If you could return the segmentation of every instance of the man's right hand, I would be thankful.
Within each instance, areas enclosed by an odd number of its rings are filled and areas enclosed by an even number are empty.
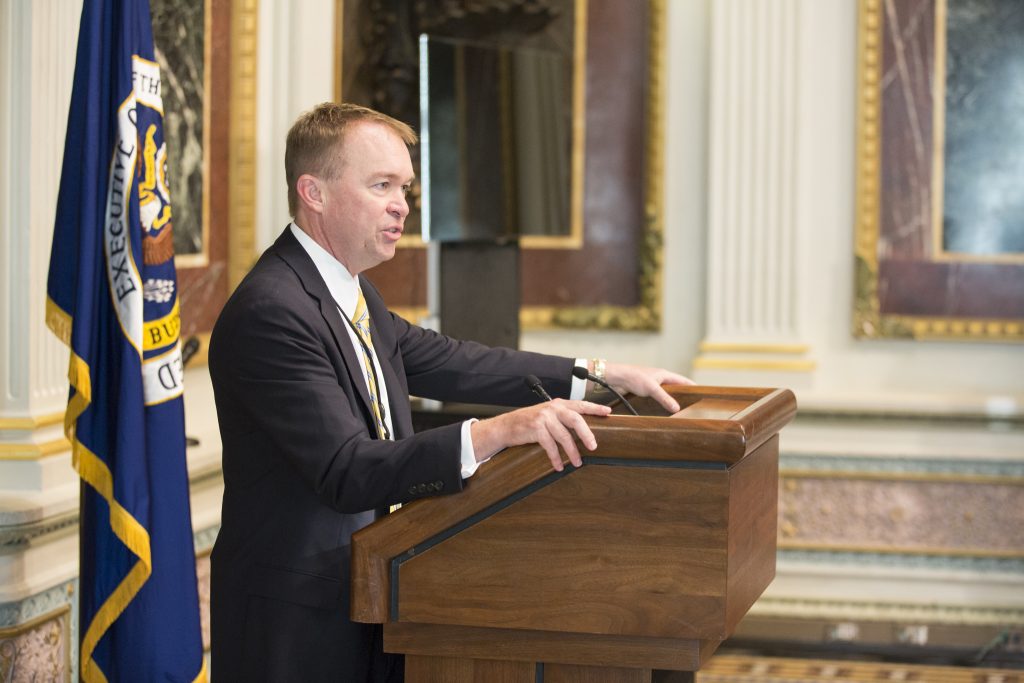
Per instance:
[[[473,423],[470,428],[474,451],[478,462],[486,460],[503,448],[524,444],[537,443],[543,448],[556,471],[562,471],[564,467],[559,447],[567,454],[571,463],[577,467],[582,466],[582,458],[575,443],[574,433],[588,450],[594,450],[597,445],[596,439],[582,415],[607,416],[612,412],[610,407],[586,401],[556,399],[551,401],[505,413],[495,417]]]

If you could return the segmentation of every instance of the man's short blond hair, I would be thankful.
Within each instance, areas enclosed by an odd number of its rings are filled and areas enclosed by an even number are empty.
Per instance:
[[[408,145],[416,144],[417,136],[410,126],[378,111],[354,104],[326,102],[318,105],[298,118],[287,135],[285,157],[285,169],[288,186],[288,198],[289,208],[292,218],[296,215],[299,202],[297,191],[297,179],[306,173],[328,180],[336,179],[341,172],[345,131],[350,124],[362,121],[377,123],[388,127]]]

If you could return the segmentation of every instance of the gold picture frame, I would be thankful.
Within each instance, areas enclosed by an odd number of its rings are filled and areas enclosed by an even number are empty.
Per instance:
[[[561,281],[550,285],[551,296],[567,302],[538,302],[538,285],[531,291],[524,285],[520,321],[524,329],[568,328],[573,329],[659,330],[661,323],[663,124],[663,71],[665,0],[646,0],[643,6],[643,38],[625,31],[623,41],[633,41],[610,53],[613,58],[640,60],[645,77],[641,82],[643,112],[635,145],[639,150],[634,178],[623,178],[621,185],[636,193],[631,199],[636,209],[631,225],[624,226],[623,248],[593,248],[584,231],[589,227],[584,183],[578,182],[592,158],[592,131],[586,117],[609,100],[606,94],[592,98],[584,90],[582,74],[591,85],[594,77],[580,65],[590,54],[582,21],[574,26],[576,41],[574,47],[574,139],[585,138],[585,145],[574,145],[573,164],[575,179],[572,192],[578,193],[583,235],[560,237],[531,237],[523,240],[524,282],[550,282],[551,272],[570,280],[579,280],[584,292],[575,292]],[[425,315],[425,257],[420,249],[401,249],[395,259],[370,274],[396,312],[415,320]],[[357,39],[358,18],[346,15],[346,0],[336,0],[335,56],[336,66],[335,99],[342,100],[345,84],[354,69],[346,60],[345,40]],[[619,277],[628,268],[630,280],[617,289],[629,292],[630,302],[588,300],[588,278]],[[594,7],[615,6],[604,0],[573,0],[575,13],[590,27],[594,25]],[[586,170],[588,184],[595,167],[601,168],[600,156]],[[536,258],[539,277],[530,277],[530,262]],[[593,128],[594,135],[608,137],[607,128]],[[411,247],[423,245],[418,239],[410,239]]]
[[[855,248],[856,271],[853,331],[856,337],[1013,342],[1024,342],[1024,257],[996,255],[982,257],[944,252],[942,245],[945,108],[946,0],[918,0],[915,7],[883,0],[859,0]],[[893,226],[908,204],[918,207],[916,244],[908,246],[900,241],[904,236]],[[912,13],[920,32],[901,26],[901,20]],[[916,144],[917,155],[905,153],[911,143]]]

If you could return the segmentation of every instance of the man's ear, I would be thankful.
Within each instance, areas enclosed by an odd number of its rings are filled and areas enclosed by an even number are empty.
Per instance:
[[[315,176],[308,174],[303,174],[296,180],[296,189],[299,201],[313,211],[317,213],[323,213],[325,198],[323,194],[320,180]]]

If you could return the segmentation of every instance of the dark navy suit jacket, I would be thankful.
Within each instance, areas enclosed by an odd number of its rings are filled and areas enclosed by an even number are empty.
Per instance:
[[[456,424],[413,434],[408,396],[514,406],[536,402],[522,380],[525,374],[538,375],[552,396],[569,396],[573,360],[457,341],[413,325],[388,311],[375,287],[364,277],[360,278],[371,319],[373,343],[388,390],[395,441],[378,441],[361,366],[334,299],[305,251],[288,228],[264,254],[227,302],[211,336],[209,360],[223,445],[224,493],[221,528],[212,553],[211,610],[213,676],[215,681],[400,681],[402,660],[382,655],[379,628],[349,621],[349,547],[351,534],[375,520],[376,510],[437,492],[454,493],[462,489],[460,470],[461,426]]]

